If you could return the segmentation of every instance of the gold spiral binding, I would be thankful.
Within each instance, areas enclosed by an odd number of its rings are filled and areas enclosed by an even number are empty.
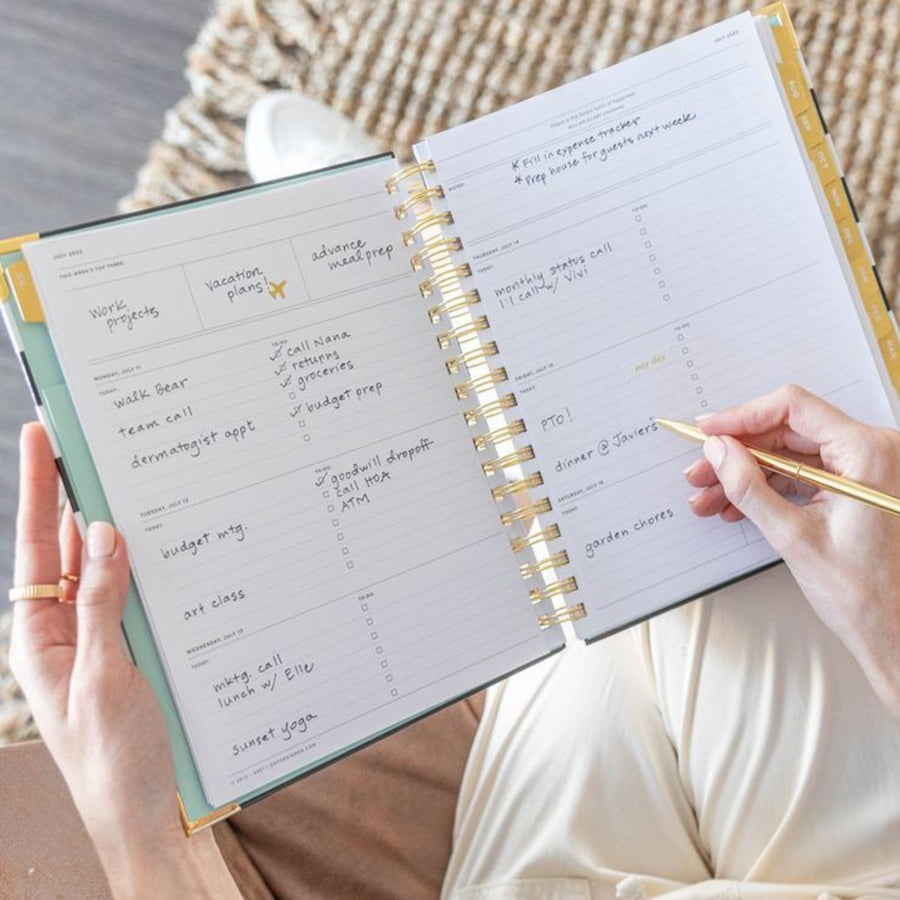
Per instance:
[[[582,602],[572,607],[567,607],[550,614],[542,615],[538,617],[539,626],[543,629],[566,622],[575,621],[586,617],[587,613]]]
[[[464,412],[466,422],[471,426],[475,424],[479,417],[486,418],[495,415],[504,410],[515,407],[518,403],[514,394],[506,394],[493,401]]]
[[[422,250],[416,252],[410,258],[410,263],[413,270],[417,272],[422,270],[426,262],[434,263],[433,254],[438,253],[447,253],[461,251],[463,246],[460,237],[447,237],[429,241],[424,245]]]
[[[448,349],[454,340],[458,340],[470,337],[490,327],[489,322],[486,316],[480,316],[471,320],[471,322],[452,328],[437,335],[437,342],[442,349]]]
[[[453,255],[463,250],[463,242],[458,235],[445,234],[440,226],[453,224],[452,214],[427,202],[445,198],[441,185],[428,186],[422,177],[427,172],[435,172],[434,162],[430,160],[403,168],[385,182],[389,193],[396,193],[405,179],[419,178],[423,187],[410,188],[405,200],[395,207],[396,218],[403,219],[413,210],[416,222],[403,233],[403,244],[409,248],[421,235],[424,239],[409,260],[415,273],[430,267],[430,275],[417,285],[423,298],[441,295],[427,311],[432,324],[439,325],[445,321],[450,327],[437,333],[437,342],[444,351],[458,341],[460,352],[444,362],[451,376],[482,362],[485,367],[454,387],[458,400],[481,399],[482,392],[491,391],[493,398],[464,412],[465,421],[472,427],[480,420],[487,421],[518,405],[514,392],[498,396],[492,388],[508,380],[508,372],[502,365],[492,369],[485,362],[500,353],[495,342],[480,339],[478,335],[491,327],[487,316],[468,313],[467,309],[482,303],[478,290],[463,288],[462,281],[473,276],[472,266]],[[554,523],[542,528],[539,516],[552,510],[550,498],[532,499],[530,492],[545,483],[539,470],[516,478],[521,470],[506,475],[505,470],[514,469],[536,459],[531,444],[505,452],[504,443],[527,431],[524,420],[506,418],[502,426],[472,438],[476,450],[484,452],[490,444],[498,455],[481,463],[482,470],[487,477],[500,475],[504,483],[491,488],[492,499],[513,506],[499,515],[503,526],[517,526],[517,530],[541,529],[510,540],[513,553],[531,551],[531,561],[518,566],[521,578],[531,579],[571,563],[568,553],[562,548],[539,559],[533,548],[561,538],[560,527]],[[568,577],[528,591],[533,605],[578,590],[575,577]],[[583,603],[538,618],[541,629],[586,615]]]
[[[445,196],[442,186],[433,186],[414,191],[402,202],[395,207],[394,212],[397,219],[402,221],[411,208],[430,199],[441,199]]]
[[[523,479],[508,483],[491,489],[491,493],[495,500],[499,500],[510,495],[523,492],[535,487],[540,487],[543,483],[543,479],[540,472],[536,472]]]
[[[519,570],[520,574],[523,579],[528,579],[550,568],[559,568],[569,564],[570,560],[566,551],[562,550],[536,563],[519,565]]]
[[[496,342],[490,341],[478,347],[446,360],[445,366],[449,374],[454,375],[458,374],[462,366],[468,368],[472,363],[484,361],[489,357],[498,355],[499,351]]]
[[[532,602],[534,604],[565,594],[574,592],[578,590],[578,586],[575,578],[570,576],[560,581],[555,582],[542,589],[531,589],[529,595]]]
[[[551,501],[547,498],[542,498],[534,503],[522,505],[511,511],[505,512],[501,515],[501,521],[504,526],[508,526],[516,522],[536,517],[537,515],[551,511],[552,507]]]
[[[436,171],[435,165],[432,160],[426,160],[421,162],[409,165],[405,167],[387,179],[385,184],[388,194],[396,193],[399,189],[399,185],[406,179],[416,176],[420,176],[425,173],[432,173]]]
[[[507,370],[503,366],[493,370],[486,374],[469,380],[460,384],[455,387],[455,392],[458,399],[467,399],[470,394],[480,392],[486,389],[492,385],[504,382],[508,380]]]
[[[420,283],[419,290],[423,298],[427,298],[431,296],[435,288],[442,290],[453,288],[459,280],[469,277],[473,274],[468,262],[443,269]]]
[[[561,535],[558,524],[553,524],[540,531],[536,532],[525,537],[512,539],[510,543],[514,553],[518,553],[533,546],[538,543],[547,542],[558,539]]]
[[[486,449],[488,442],[495,446],[498,442],[508,440],[517,435],[525,433],[527,430],[523,420],[519,419],[513,421],[508,425],[474,437],[473,442],[477,450],[482,451]]]
[[[402,233],[402,238],[404,246],[408,247],[412,245],[419,234],[428,228],[446,224],[453,224],[454,221],[452,215],[449,211],[441,211],[439,212],[434,212],[419,219],[410,229],[406,230]]]
[[[433,324],[439,324],[443,315],[457,312],[465,308],[474,306],[481,303],[481,296],[477,290],[468,290],[457,296],[443,301],[443,302],[432,307],[428,310],[428,314]]]
[[[534,451],[530,444],[507,455],[491,460],[487,460],[481,463],[483,472],[487,475],[493,474],[506,468],[535,459]]]

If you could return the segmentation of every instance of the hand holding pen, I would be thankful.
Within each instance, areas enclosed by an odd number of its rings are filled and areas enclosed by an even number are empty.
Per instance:
[[[698,516],[718,516],[732,523],[746,517],[755,523],[772,546],[784,559],[816,613],[853,653],[882,702],[900,719],[900,545],[900,518],[828,490],[819,490],[779,474],[766,475],[744,444],[783,456],[895,496],[900,494],[900,432],[863,425],[820,398],[791,385],[747,403],[697,420],[697,424],[708,437],[703,447],[704,457],[684,471],[688,482],[701,490],[691,498],[691,507]],[[795,505],[785,498],[799,492],[809,498],[804,505]]]

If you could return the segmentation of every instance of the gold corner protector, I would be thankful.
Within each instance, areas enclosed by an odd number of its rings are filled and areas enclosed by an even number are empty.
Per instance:
[[[180,791],[176,793],[180,819],[185,835],[188,837],[227,818],[241,810],[241,806],[236,803],[227,804],[197,819],[190,819],[186,812]]]
[[[15,252],[21,250],[22,245],[28,242],[32,242],[38,240],[40,236],[38,232],[16,236],[4,239],[0,239],[0,254]]]

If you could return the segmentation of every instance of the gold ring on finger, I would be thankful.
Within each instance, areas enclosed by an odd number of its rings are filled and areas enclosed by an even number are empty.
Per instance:
[[[59,600],[62,596],[62,589],[58,583],[56,584],[31,584],[14,587],[9,590],[9,601],[13,603],[24,600],[52,599]]]

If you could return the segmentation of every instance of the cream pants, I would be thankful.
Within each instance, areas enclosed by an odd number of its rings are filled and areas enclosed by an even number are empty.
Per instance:
[[[900,897],[900,724],[888,716],[844,646],[816,618],[785,567],[779,566],[588,647],[576,646],[489,689],[482,721],[471,751],[457,807],[454,847],[444,885],[444,897],[456,900],[636,900],[640,898],[821,898]]]

